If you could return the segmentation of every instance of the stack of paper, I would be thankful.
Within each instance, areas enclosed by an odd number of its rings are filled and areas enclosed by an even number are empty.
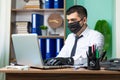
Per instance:
[[[29,33],[28,29],[30,28],[27,28],[31,26],[28,24],[31,24],[27,21],[17,21],[16,24],[16,33],[19,34],[28,34]]]
[[[29,3],[28,1],[24,7],[26,9],[40,9],[41,7],[42,2],[38,0],[29,0]]]

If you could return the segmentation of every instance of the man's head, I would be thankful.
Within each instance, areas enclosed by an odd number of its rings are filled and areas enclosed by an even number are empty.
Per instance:
[[[75,5],[75,6],[70,7],[66,12],[68,22],[68,26],[71,31],[72,32],[76,34],[80,31],[81,31],[82,27],[84,27],[87,21],[87,11],[84,7],[79,5]]]

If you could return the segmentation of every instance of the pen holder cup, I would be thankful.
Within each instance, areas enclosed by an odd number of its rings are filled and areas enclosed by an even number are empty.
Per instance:
[[[100,70],[100,66],[99,57],[98,59],[94,58],[96,59],[90,58],[88,58],[88,69],[93,70]]]

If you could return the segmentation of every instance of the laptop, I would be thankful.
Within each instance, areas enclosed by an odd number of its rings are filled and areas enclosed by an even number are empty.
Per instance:
[[[67,66],[68,65],[62,66],[44,66],[44,62],[43,61],[41,52],[39,44],[40,44],[38,40],[38,38],[37,34],[12,34],[12,40],[15,53],[16,60],[18,65],[26,65],[31,67],[40,68],[46,69],[53,68],[57,68],[70,67],[69,65]]]

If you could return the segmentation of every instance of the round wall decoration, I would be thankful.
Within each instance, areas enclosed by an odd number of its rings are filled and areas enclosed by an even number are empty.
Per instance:
[[[50,16],[48,18],[48,23],[51,28],[55,29],[61,27],[62,23],[63,23],[63,19],[60,14],[56,13],[52,13],[54,14],[50,14]]]

